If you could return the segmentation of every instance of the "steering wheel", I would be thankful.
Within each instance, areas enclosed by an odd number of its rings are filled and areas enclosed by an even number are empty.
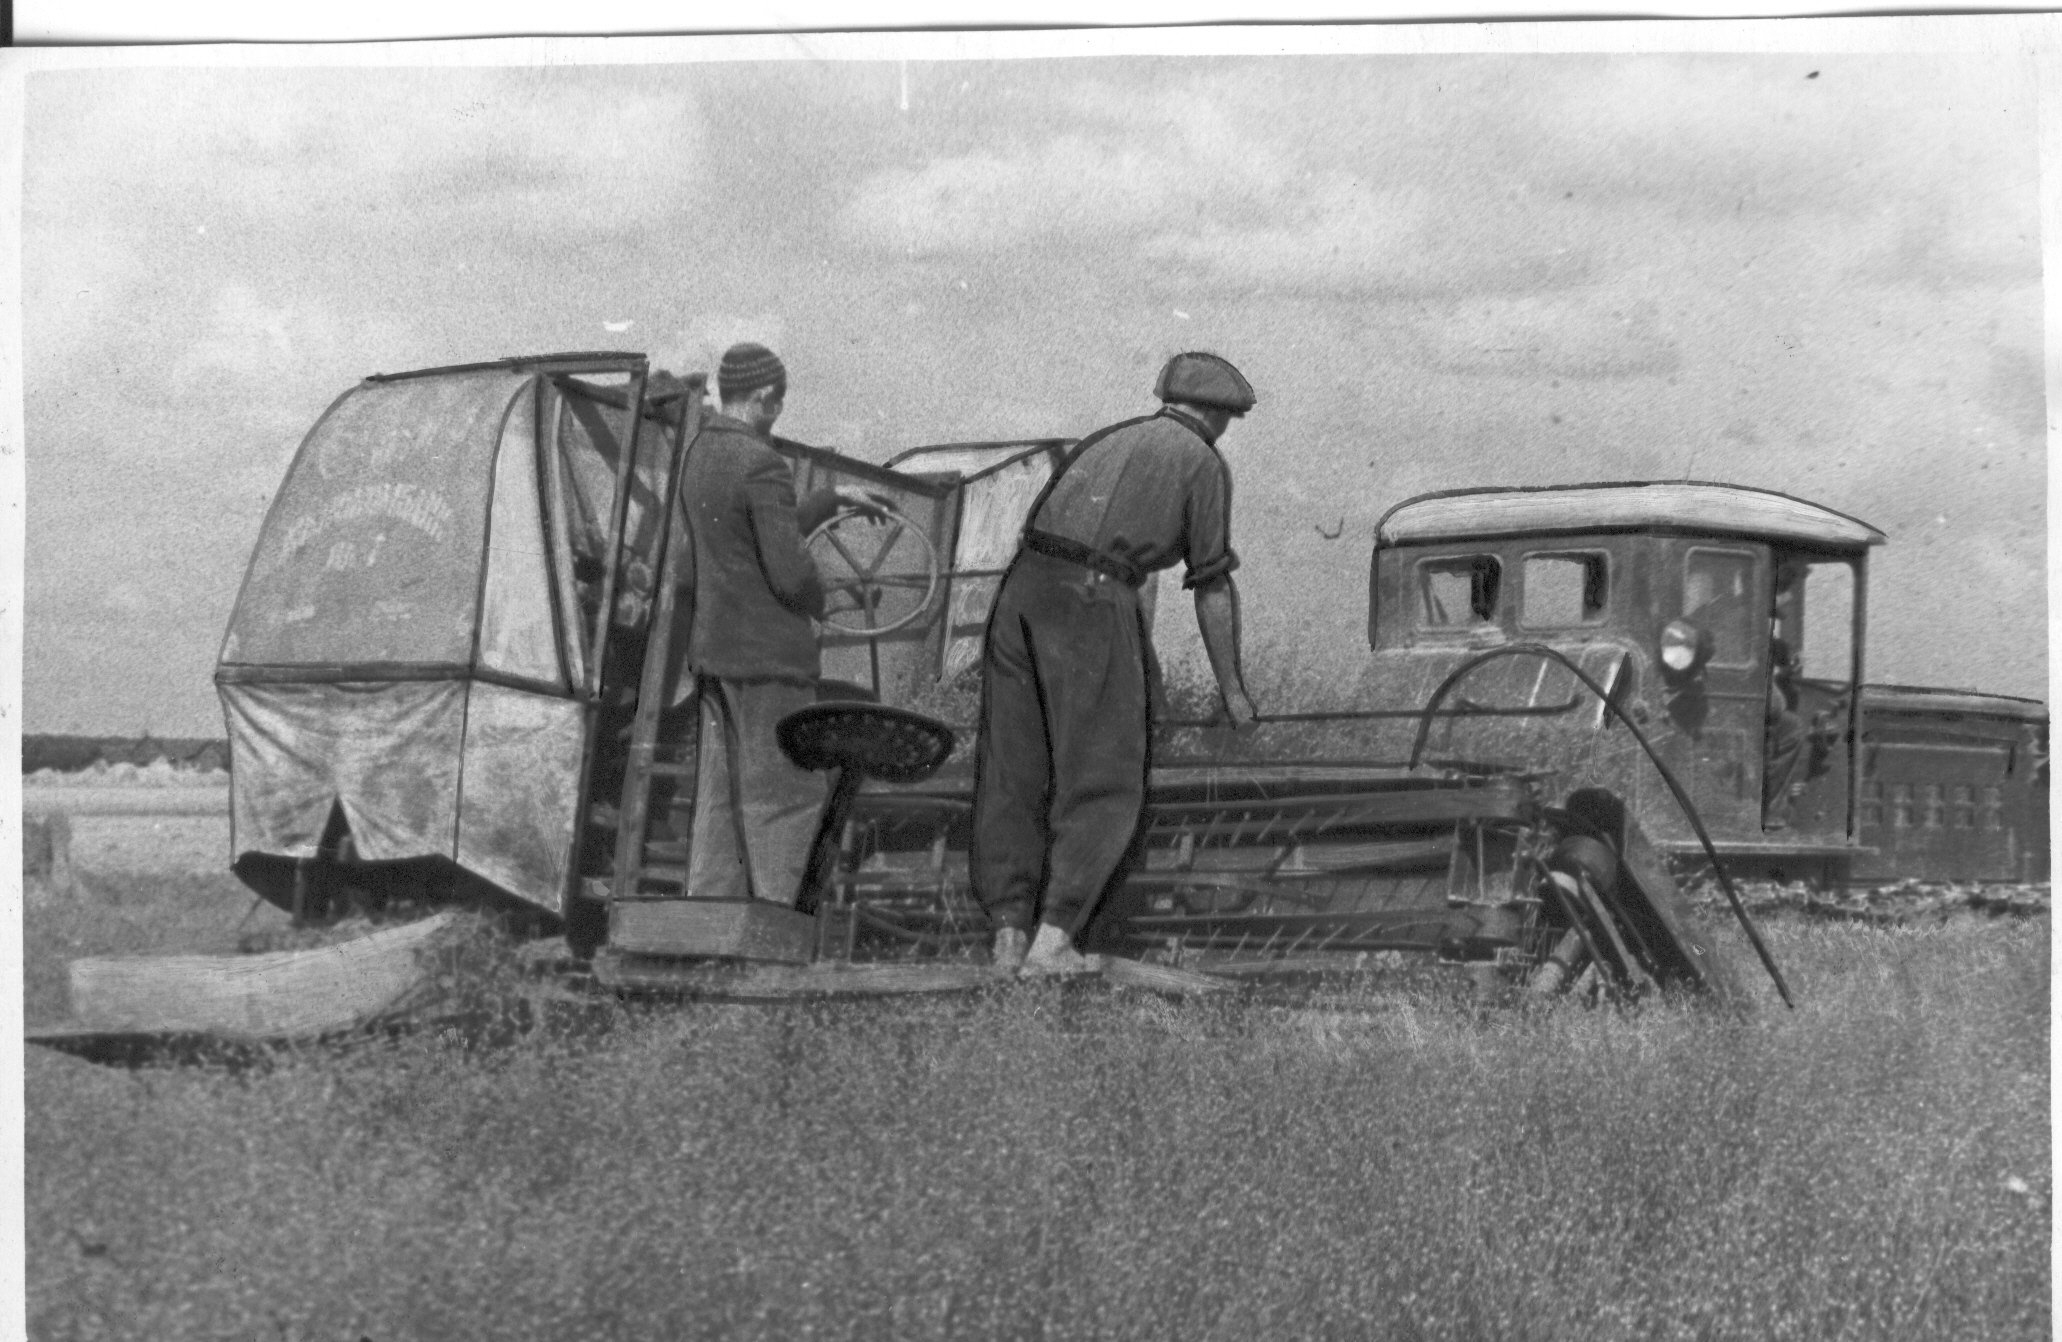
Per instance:
[[[856,511],[842,511],[812,531],[805,545],[823,578],[828,602],[821,623],[837,631],[874,639],[902,628],[923,616],[935,599],[942,576],[936,548],[926,533],[890,505],[883,505],[889,520],[856,527],[863,515]]]

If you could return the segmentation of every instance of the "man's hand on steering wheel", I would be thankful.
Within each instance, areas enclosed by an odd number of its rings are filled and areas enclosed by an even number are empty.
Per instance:
[[[857,486],[842,485],[836,487],[833,491],[840,505],[840,510],[856,514],[874,523],[884,523],[897,513],[891,499],[884,495],[865,490]]]
[[[821,507],[827,496],[836,506],[835,513],[812,528],[806,544],[825,579],[827,595],[848,603],[827,608],[822,623],[840,633],[875,638],[898,629],[923,616],[938,593],[943,572],[935,546],[923,528],[904,515],[889,498],[857,486],[847,485],[811,494],[812,507]],[[868,521],[870,534],[861,541],[849,523],[859,518]],[[881,609],[890,590],[899,594],[893,605],[905,608],[898,613]]]

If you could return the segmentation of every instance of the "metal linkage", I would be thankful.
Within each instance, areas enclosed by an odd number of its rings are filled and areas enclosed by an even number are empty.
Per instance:
[[[1409,763],[1416,768],[1429,737],[1432,721],[1445,697],[1465,676],[1491,661],[1510,656],[1528,655],[1558,662],[1591,691],[1638,742],[1686,817],[1709,859],[1741,927],[1787,1008],[1795,1004],[1786,982],[1747,911],[1687,793],[1628,712],[1576,662],[1559,651],[1545,645],[1525,643],[1493,648],[1467,660],[1444,679],[1431,696],[1422,712]]]

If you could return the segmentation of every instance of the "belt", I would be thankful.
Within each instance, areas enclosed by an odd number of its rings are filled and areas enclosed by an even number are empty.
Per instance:
[[[1049,557],[1072,563],[1135,588],[1141,586],[1147,575],[1146,571],[1130,561],[1104,553],[1078,541],[1027,527],[1023,534],[1023,544],[1025,548]]]

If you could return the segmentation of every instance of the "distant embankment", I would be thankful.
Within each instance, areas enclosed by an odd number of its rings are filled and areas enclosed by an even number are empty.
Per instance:
[[[112,766],[126,763],[141,767],[162,758],[174,765],[196,770],[221,770],[228,766],[228,744],[223,739],[132,737],[94,737],[67,735],[25,735],[23,739],[21,771],[25,776],[46,769],[69,773],[92,768],[96,763]]]

